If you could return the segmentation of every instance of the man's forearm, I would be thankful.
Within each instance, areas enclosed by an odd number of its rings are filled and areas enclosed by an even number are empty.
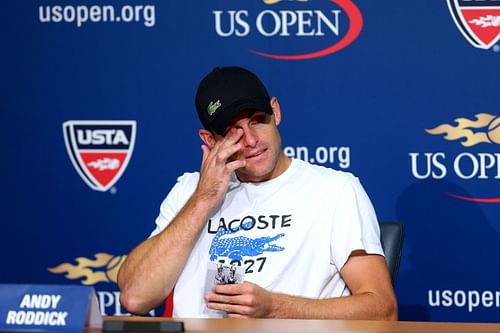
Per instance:
[[[350,296],[322,299],[317,299],[294,296],[286,294],[271,292],[251,282],[244,282],[240,284],[214,286],[213,292],[205,296],[208,308],[227,312],[230,317],[277,318],[328,319],[348,319],[397,320],[397,303],[392,288],[385,288],[361,290]]]
[[[212,208],[201,198],[194,193],[172,222],[159,234],[143,242],[131,252],[120,269],[118,276],[118,284],[121,291],[120,302],[129,312],[140,314],[145,313],[157,306],[166,298],[171,291],[184,266],[197,238],[198,238]]]
[[[234,171],[245,166],[247,161],[243,158],[235,159],[231,157],[243,147],[240,141],[244,133],[242,129],[237,128],[229,131],[222,139],[216,139],[209,130],[200,130],[200,136],[205,143],[201,147],[203,155],[201,168],[197,186],[193,194],[177,215],[161,233],[142,243],[127,257],[118,274],[118,283],[121,291],[120,302],[129,311],[133,313],[145,313],[162,302],[169,294],[182,271],[198,237],[209,216],[222,202],[226,193],[231,176]]]
[[[282,294],[272,294],[271,299],[272,308],[270,316],[278,318],[324,319],[352,319],[375,320],[397,320],[397,304],[395,299],[389,295],[384,296],[369,292],[343,297],[324,299],[313,299],[298,297]]]

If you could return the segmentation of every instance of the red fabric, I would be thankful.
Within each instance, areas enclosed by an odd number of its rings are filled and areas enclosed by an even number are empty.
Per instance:
[[[163,317],[172,317],[173,311],[173,302],[174,290],[172,290],[172,291],[168,296],[165,301],[165,307],[163,315]]]

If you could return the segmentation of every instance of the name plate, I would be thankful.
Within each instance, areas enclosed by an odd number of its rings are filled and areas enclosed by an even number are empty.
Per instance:
[[[94,288],[85,286],[67,285],[37,285],[15,284],[0,284],[0,331],[53,332],[82,333],[85,327],[102,328],[102,318],[99,311]]]

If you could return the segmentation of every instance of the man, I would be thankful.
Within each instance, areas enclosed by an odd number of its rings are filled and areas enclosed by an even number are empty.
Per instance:
[[[204,129],[199,130],[203,155],[200,173],[187,173],[181,176],[161,206],[155,229],[150,238],[134,249],[120,269],[118,279],[122,305],[132,313],[144,313],[157,306],[174,290],[174,317],[198,317],[224,313],[231,317],[320,318],[397,320],[397,305],[379,239],[378,225],[372,205],[357,179],[350,174],[290,159],[283,153],[278,129],[282,116],[278,100],[270,97],[262,82],[251,71],[238,67],[216,68],[200,82],[196,96],[196,108]],[[243,266],[245,272],[244,283],[213,284],[206,271],[217,263],[221,275],[221,263]]]

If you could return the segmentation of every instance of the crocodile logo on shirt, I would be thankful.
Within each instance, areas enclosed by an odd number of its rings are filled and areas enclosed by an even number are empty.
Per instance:
[[[275,252],[284,251],[284,247],[273,244],[273,242],[286,235],[282,233],[269,237],[270,236],[259,237],[254,239],[243,236],[239,236],[231,238],[221,238],[222,236],[236,233],[242,229],[242,225],[238,227],[232,230],[228,230],[221,228],[219,229],[213,239],[209,252],[211,261],[215,261],[219,256],[227,257],[233,260],[242,260],[243,256],[253,257],[260,255],[265,252]],[[247,225],[243,223],[243,227],[247,227]]]

